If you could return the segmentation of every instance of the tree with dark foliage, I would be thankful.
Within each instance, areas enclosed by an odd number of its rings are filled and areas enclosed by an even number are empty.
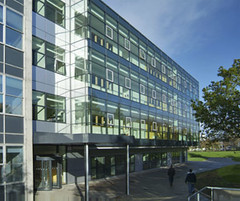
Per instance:
[[[203,131],[208,137],[223,140],[228,139],[232,139],[236,137],[240,137],[240,59],[234,61],[233,65],[228,69],[221,67],[218,70],[218,76],[221,77],[220,81],[212,81],[210,85],[203,89],[203,96],[204,102],[199,100],[195,101],[192,101],[192,106],[195,111],[196,120],[203,124]]]

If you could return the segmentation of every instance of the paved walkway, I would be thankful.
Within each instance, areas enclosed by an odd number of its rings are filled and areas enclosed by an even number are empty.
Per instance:
[[[187,170],[191,167],[195,173],[209,170],[218,168],[229,165],[236,164],[240,164],[240,163],[234,162],[230,159],[212,158],[207,161],[203,162],[188,162],[184,164],[179,164],[174,167],[176,172],[174,180],[173,187],[170,188],[167,175],[167,168],[161,168],[139,173],[135,173],[131,174],[130,179],[130,195],[128,196],[125,195],[125,177],[119,177],[110,179],[106,179],[98,181],[90,182],[89,197],[89,201],[186,201],[188,193],[187,190],[187,186],[184,182]],[[36,201],[56,201],[84,201],[84,185],[82,184],[80,185],[64,185],[62,189],[49,192],[39,192]]]

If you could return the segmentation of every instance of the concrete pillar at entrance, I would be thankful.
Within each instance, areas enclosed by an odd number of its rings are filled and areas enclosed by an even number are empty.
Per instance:
[[[129,145],[127,145],[126,148],[126,194],[129,195],[129,187],[130,189],[129,183],[130,185],[129,178],[129,168],[130,170],[129,166],[130,168],[129,163]]]
[[[180,158],[179,159],[180,163],[183,163],[183,153],[184,152],[180,151]]]
[[[85,144],[84,147],[84,151],[85,167],[85,201],[89,201],[89,183],[88,179],[89,171],[89,149],[88,144]]]

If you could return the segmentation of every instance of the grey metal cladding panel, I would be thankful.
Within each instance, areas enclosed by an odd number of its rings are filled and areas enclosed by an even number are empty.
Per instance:
[[[6,143],[10,143],[23,144],[24,140],[23,139],[23,135],[7,135],[6,133],[5,137],[5,141]]]
[[[16,10],[21,13],[23,13],[23,6],[21,4],[14,0],[7,0],[6,3],[8,6]]]
[[[3,132],[3,115],[0,115],[0,132]]]
[[[23,70],[18,68],[13,67],[8,65],[5,65],[5,73],[11,75],[18,77],[23,78]]]
[[[134,138],[132,137],[121,135],[117,136],[113,135],[107,135],[87,134],[67,134],[49,133],[34,133],[33,138],[34,136],[34,144],[82,144],[86,143],[93,144],[108,144],[106,143],[113,144],[131,144],[134,142]]]
[[[5,47],[5,49],[6,53],[5,51],[6,57],[5,55],[6,59],[6,63],[14,65],[19,67],[23,67],[23,52],[7,47]]]
[[[3,134],[0,134],[0,143],[3,143]],[[1,200],[1,199],[0,198],[0,200]]]
[[[87,142],[85,134],[78,135],[76,134],[73,135],[69,134],[50,133],[40,133],[38,132],[33,134],[33,140],[34,144],[72,144],[87,143]]]
[[[0,61],[3,61],[3,45],[0,45]]]
[[[5,129],[6,133],[23,133],[23,118],[21,117],[7,116],[6,114],[5,119]]]

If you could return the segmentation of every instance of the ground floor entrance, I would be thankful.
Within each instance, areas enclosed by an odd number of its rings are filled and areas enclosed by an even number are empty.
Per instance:
[[[61,157],[53,156],[36,156],[36,160],[34,162],[34,166],[35,180],[34,182],[36,191],[37,190],[51,190],[54,188],[61,188],[62,184],[62,178],[61,180],[62,170],[62,161]]]

